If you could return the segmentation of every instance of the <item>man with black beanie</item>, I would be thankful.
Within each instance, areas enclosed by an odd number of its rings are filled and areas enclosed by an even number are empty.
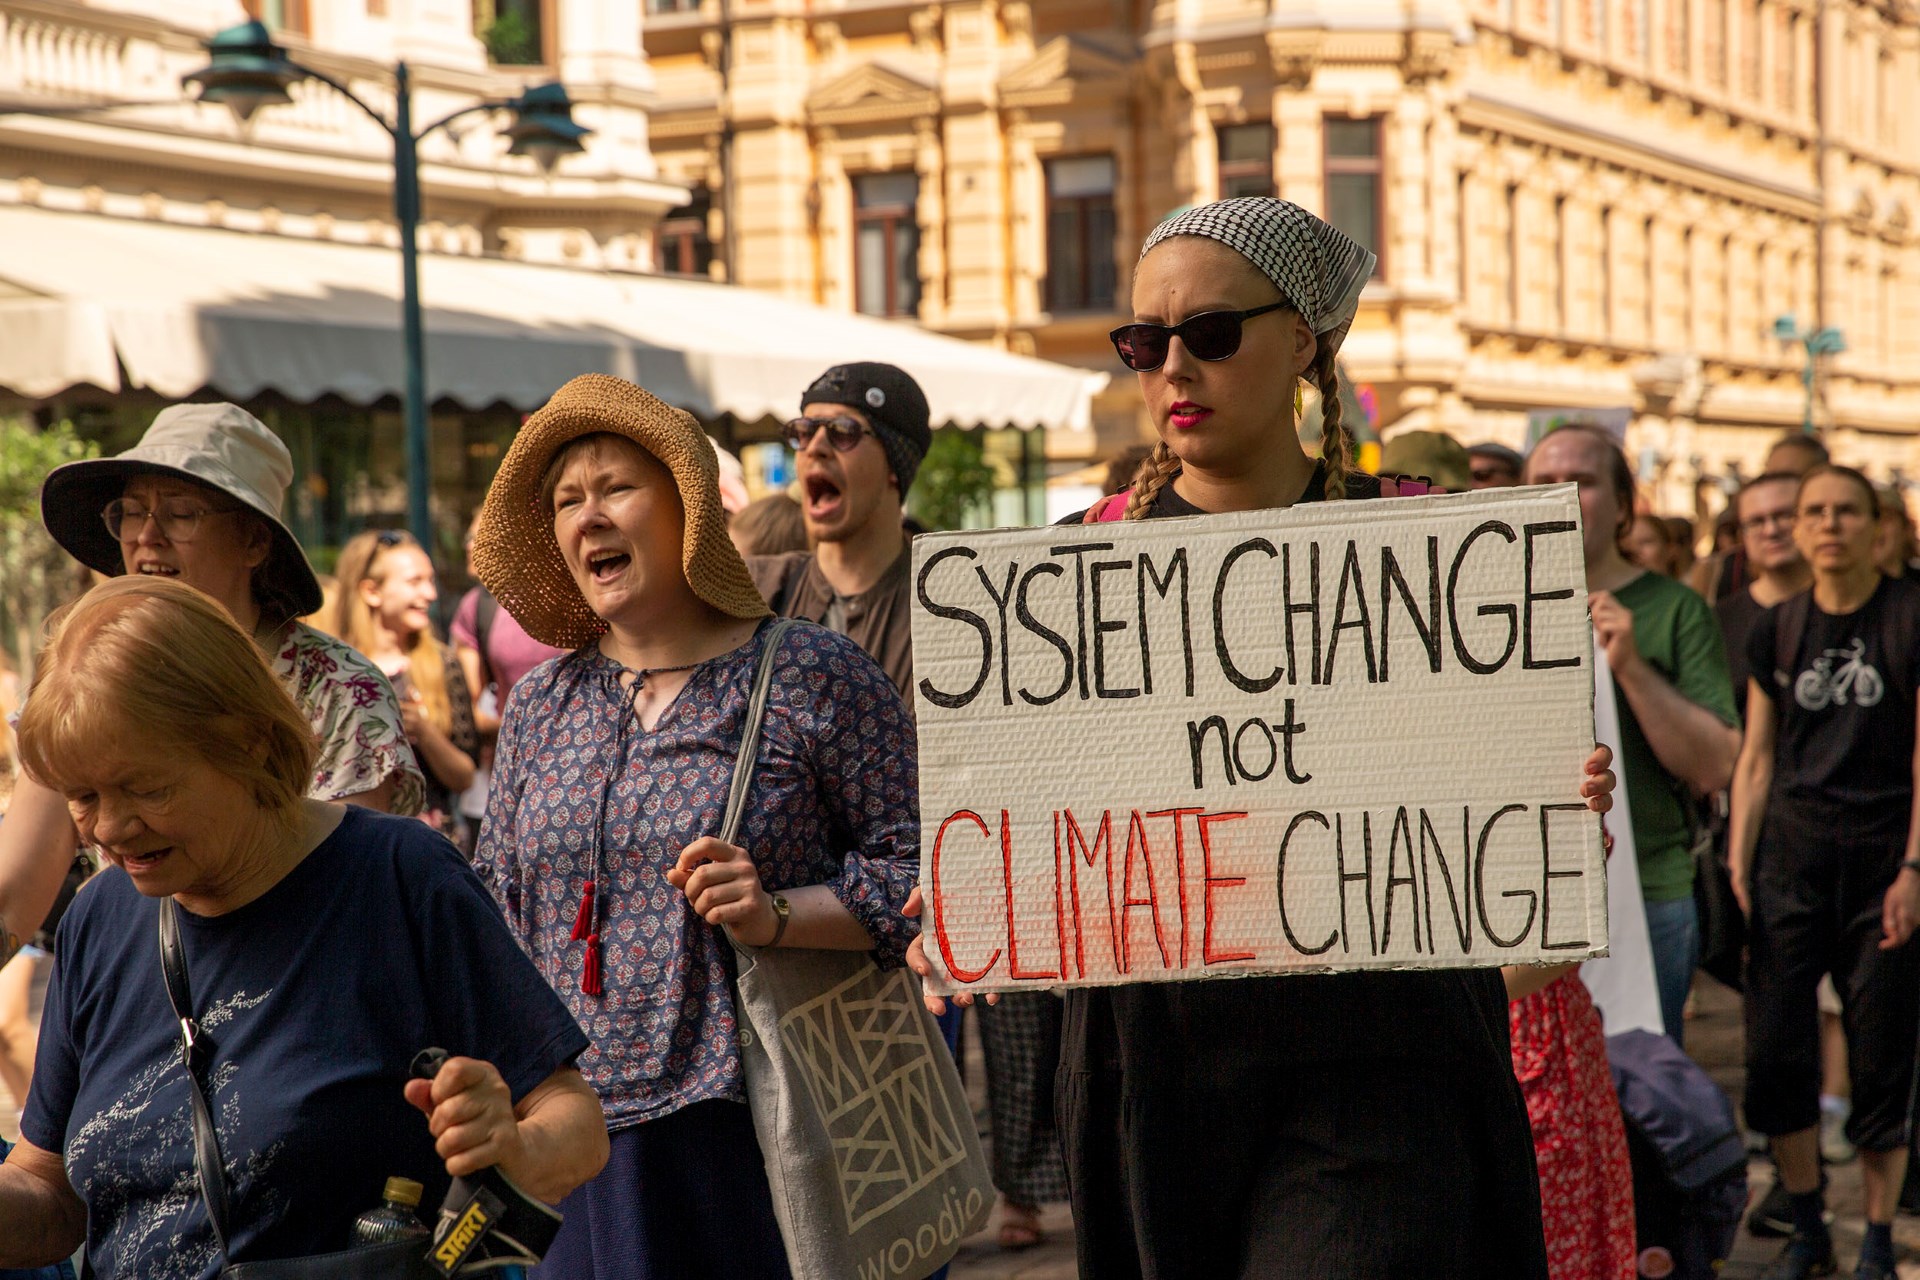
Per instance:
[[[776,614],[805,618],[847,635],[880,663],[913,713],[909,540],[902,527],[902,501],[932,441],[926,396],[910,374],[883,363],[851,363],[828,369],[803,393],[800,416],[787,423],[783,434],[796,453],[802,511],[812,551],[747,559],[755,582]]]

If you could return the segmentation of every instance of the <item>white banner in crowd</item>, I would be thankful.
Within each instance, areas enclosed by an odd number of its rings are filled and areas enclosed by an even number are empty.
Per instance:
[[[1156,521],[928,535],[914,542],[914,638],[921,777],[923,923],[936,991],[1021,989],[1294,972],[1572,962],[1606,953],[1607,889],[1599,823],[1577,796],[1594,737],[1592,657],[1576,492],[1572,485]]]
[[[1595,646],[1595,709],[1596,741],[1609,747],[1614,753],[1617,782],[1607,828],[1615,843],[1608,865],[1609,957],[1583,963],[1580,974],[1602,1016],[1606,1036],[1640,1028],[1660,1035],[1664,1030],[1650,940],[1637,867],[1637,851],[1630,818],[1630,799],[1623,764],[1620,724],[1610,670],[1596,637]]]

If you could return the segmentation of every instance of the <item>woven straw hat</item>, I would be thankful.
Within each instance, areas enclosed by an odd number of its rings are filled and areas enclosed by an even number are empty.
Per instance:
[[[579,649],[607,631],[606,623],[592,612],[564,561],[540,493],[543,474],[561,447],[583,436],[605,432],[628,438],[667,467],[674,477],[685,511],[682,563],[687,582],[698,597],[723,613],[750,620],[770,613],[727,534],[716,453],[695,419],[629,382],[604,374],[584,374],[569,381],[519,430],[488,491],[473,539],[472,558],[477,577],[533,638],[564,649]]]

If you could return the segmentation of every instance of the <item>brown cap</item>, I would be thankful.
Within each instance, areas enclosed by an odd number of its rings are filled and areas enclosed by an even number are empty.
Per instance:
[[[566,565],[554,534],[552,516],[541,503],[541,481],[553,457],[570,441],[599,432],[625,436],[662,463],[673,474],[684,508],[683,571],[694,594],[716,609],[740,618],[760,618],[770,613],[727,534],[715,450],[696,420],[627,381],[605,374],[586,374],[570,380],[522,426],[491,484],[474,533],[472,559],[477,577],[533,638],[567,650],[583,647],[607,630],[606,622],[592,612]]]

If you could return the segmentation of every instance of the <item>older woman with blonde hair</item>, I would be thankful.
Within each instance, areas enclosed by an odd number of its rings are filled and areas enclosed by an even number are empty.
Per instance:
[[[770,615],[727,536],[713,449],[692,418],[618,378],[587,374],[568,383],[522,427],[489,491],[473,546],[478,577],[534,638],[572,651],[535,668],[515,685],[503,714],[487,816],[476,860],[515,931],[594,1041],[580,1067],[603,1101],[613,1140],[608,1169],[560,1206],[568,1218],[541,1272],[574,1280],[704,1277],[776,1280],[789,1274],[760,1149],[747,1107],[727,928],[742,945],[868,951],[897,966],[917,928],[902,912],[918,872],[918,801],[913,726],[888,677],[848,638],[798,622],[777,641],[754,780],[736,846],[717,840]]]
[[[307,798],[315,746],[309,723],[259,649],[218,602],[175,581],[131,576],[96,589],[73,610],[50,643],[18,732],[26,772],[63,798],[82,836],[111,863],[67,913],[20,1145],[0,1170],[0,1265],[39,1265],[67,1256],[84,1240],[94,1274],[143,1280],[207,1280],[228,1265],[346,1249],[354,1217],[380,1202],[384,1180],[398,1175],[424,1184],[431,1205],[453,1178],[496,1166],[533,1196],[555,1201],[598,1170],[607,1152],[599,1104],[571,1065],[587,1041],[508,934],[483,889],[453,849],[417,822]],[[188,1006],[176,1019],[155,939],[172,937],[184,962]],[[205,1093],[221,1159],[197,1165],[194,1091]],[[408,1079],[416,1052],[441,1045],[454,1054],[430,1081]],[[198,1188],[225,1186],[224,1232]],[[195,1052],[182,1064],[183,1029]]]

